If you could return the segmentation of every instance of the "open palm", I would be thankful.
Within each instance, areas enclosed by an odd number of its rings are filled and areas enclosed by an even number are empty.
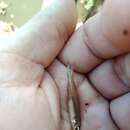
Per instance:
[[[130,56],[128,53],[130,49],[130,37],[129,32],[130,25],[129,8],[130,4],[129,0],[120,1],[122,0],[107,0],[101,12],[90,19],[82,26],[78,30],[74,31],[77,17],[75,4],[73,0],[53,0],[53,3],[43,9],[26,24],[20,29],[11,35],[5,38],[1,37],[0,52],[0,126],[0,130],[71,130],[68,118],[68,114],[66,105],[67,101],[67,86],[66,65],[71,64],[75,70],[74,79],[78,90],[80,101],[81,115],[82,123],[81,130],[130,130],[130,104],[129,100],[130,96],[129,92],[130,90],[130,71],[129,67],[130,63]]]

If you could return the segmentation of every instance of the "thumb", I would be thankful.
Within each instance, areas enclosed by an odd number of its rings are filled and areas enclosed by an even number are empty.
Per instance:
[[[65,42],[69,37],[73,31],[75,27],[76,21],[76,9],[75,5],[74,0],[51,0],[50,4],[44,8],[37,14],[27,23],[21,28],[17,31],[4,42],[1,41],[2,44],[0,46],[0,52],[8,52],[17,54],[25,57],[43,65],[46,67],[50,64],[57,55],[63,46],[64,46]]]

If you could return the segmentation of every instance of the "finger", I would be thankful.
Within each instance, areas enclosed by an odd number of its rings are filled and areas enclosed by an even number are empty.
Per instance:
[[[130,1],[128,0],[123,1],[119,0],[115,0],[115,1],[111,0],[107,0],[104,5],[103,8],[98,14],[91,18],[82,26],[75,32],[69,41],[65,48],[61,53],[59,59],[66,64],[69,63],[73,65],[76,71],[84,73],[88,72],[103,60],[109,58],[122,54],[129,51],[130,49],[129,42],[129,34],[130,20],[129,11]]]
[[[20,29],[17,31],[15,33],[10,39],[6,40],[6,45],[5,43],[0,46],[0,51],[15,53],[19,55],[21,55],[34,61],[42,64],[46,67],[49,65],[56,56],[65,43],[65,42],[69,37],[73,31],[75,27],[76,21],[76,12],[74,0],[61,0],[63,1],[57,0],[53,0],[47,7],[42,10]]]
[[[109,99],[112,99],[121,95],[129,91],[130,91],[130,68],[129,70],[130,62],[130,54],[126,54],[128,55],[121,56],[116,59],[110,60],[105,62],[98,67],[89,74],[89,78],[91,82],[100,93]]]
[[[51,111],[50,114],[51,112],[51,117],[49,118],[53,119],[53,123],[55,124],[54,127],[55,125],[57,129],[61,129],[58,127],[61,127],[61,125],[59,125],[60,121],[60,100],[59,96],[58,89],[54,81],[54,79],[53,81],[51,77],[46,71],[45,73],[40,86],[43,90],[43,94],[44,93],[46,97],[45,100],[47,99],[49,106],[49,110]]]
[[[91,105],[86,106],[86,111],[83,112],[83,122],[82,129],[85,130],[96,130],[94,129],[99,130],[119,130],[115,124],[114,123],[110,115],[109,110],[109,106],[108,102],[104,100],[100,97],[99,98],[90,104]]]
[[[110,109],[112,116],[115,122],[119,128],[119,129],[124,130],[129,130],[130,128],[130,124],[129,126],[130,120],[130,108],[129,110],[130,106],[130,101],[129,103],[130,97],[130,93],[127,94],[118,98],[111,102]]]
[[[112,42],[115,47],[124,52],[129,51],[130,51],[130,38],[129,40],[130,34],[130,18],[129,14],[130,10],[130,1],[128,0],[123,0],[125,1],[119,0],[107,0],[103,8],[101,22],[102,20],[102,28],[103,32],[106,37],[107,38]]]

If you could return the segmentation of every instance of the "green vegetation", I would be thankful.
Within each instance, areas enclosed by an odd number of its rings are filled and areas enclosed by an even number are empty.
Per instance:
[[[0,11],[1,13],[2,10],[5,10],[5,13],[3,14],[0,13],[0,15],[0,20],[5,21],[10,23],[13,22],[16,26],[20,26],[24,24],[29,19],[39,10],[41,6],[42,0],[0,0],[0,3],[3,3],[8,6],[5,9],[2,9],[2,5],[1,4],[0,8],[1,11]]]
[[[42,0],[10,0],[0,0],[0,20],[5,21],[10,23],[14,23],[16,26],[20,26],[24,24],[29,19],[39,10],[41,6]],[[74,0],[77,2],[77,6],[79,14],[79,17],[78,22],[83,22],[85,21],[91,16],[97,12],[98,8],[99,8],[103,1],[104,0]]]
[[[78,0],[77,3],[78,10],[79,14],[79,22],[83,21],[84,22],[90,17],[96,13],[98,11],[104,0]]]

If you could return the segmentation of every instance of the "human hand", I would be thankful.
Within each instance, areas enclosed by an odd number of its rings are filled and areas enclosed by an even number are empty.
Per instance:
[[[76,11],[74,1],[70,0],[61,1],[55,0],[54,4],[40,12],[31,20],[19,30],[12,35],[5,39],[1,37],[0,52],[0,80],[1,84],[0,93],[1,102],[0,107],[0,130],[7,130],[66,130],[70,129],[70,124],[68,120],[68,115],[66,105],[67,92],[66,94],[67,83],[66,68],[64,64],[71,64],[75,70],[74,79],[78,88],[80,103],[82,123],[82,130],[130,130],[129,123],[129,105],[130,107],[129,98],[129,80],[130,76],[128,68],[130,62],[129,59],[129,55],[124,53],[129,52],[129,8],[130,2],[127,0],[123,1],[119,0],[111,1],[113,0],[107,0],[101,12],[90,19],[81,27],[73,33],[76,23]],[[64,46],[65,42],[68,42],[56,61],[55,58]],[[67,41],[71,34],[72,34],[71,38]]]

